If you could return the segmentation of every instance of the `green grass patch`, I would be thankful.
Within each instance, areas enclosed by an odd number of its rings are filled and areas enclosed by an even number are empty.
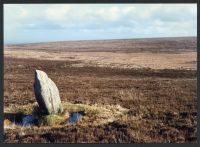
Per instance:
[[[62,116],[53,114],[52,115],[48,115],[39,117],[38,121],[38,125],[42,125],[53,126],[62,124],[66,123],[67,119],[67,117],[65,117],[61,115]]]

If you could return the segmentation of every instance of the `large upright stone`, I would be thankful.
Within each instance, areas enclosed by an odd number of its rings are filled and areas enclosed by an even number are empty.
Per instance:
[[[63,111],[62,107],[61,102],[58,89],[54,82],[49,78],[48,77],[46,73],[40,70],[36,70],[35,73],[35,77],[34,90],[36,98],[37,101],[41,112],[42,112],[45,114],[56,114]]]

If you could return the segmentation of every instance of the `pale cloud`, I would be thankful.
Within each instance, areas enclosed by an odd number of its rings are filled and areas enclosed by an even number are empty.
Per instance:
[[[66,19],[68,14],[70,13],[71,7],[70,5],[51,5],[53,6],[49,6],[46,10],[45,13],[46,11],[46,15],[48,19],[53,20],[62,20]]]
[[[105,9],[99,9],[95,14],[95,10],[94,13],[96,16],[108,21],[115,21],[120,19],[121,15],[120,12],[121,14],[121,10],[118,8],[120,7],[115,6]]]
[[[31,42],[57,40],[59,39],[64,40],[97,39],[127,38],[149,37],[178,36],[196,36],[197,32],[197,4],[83,4],[85,5],[79,4],[6,4],[4,7],[4,26],[5,42]]]
[[[28,11],[22,8],[19,9],[19,13],[18,17],[22,19],[23,19],[29,16],[28,13]]]

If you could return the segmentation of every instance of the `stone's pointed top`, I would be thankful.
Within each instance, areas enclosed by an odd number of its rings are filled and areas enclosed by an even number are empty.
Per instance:
[[[46,74],[44,71],[40,70],[37,70],[36,68],[35,72],[37,73]]]
[[[40,72],[41,70],[36,69],[35,72]]]
[[[41,82],[44,82],[42,81],[47,82],[49,79],[50,80],[52,79],[48,78],[47,74],[43,71],[39,70],[36,70],[35,73],[35,78],[40,79]],[[48,80],[47,80],[47,79],[48,79]]]

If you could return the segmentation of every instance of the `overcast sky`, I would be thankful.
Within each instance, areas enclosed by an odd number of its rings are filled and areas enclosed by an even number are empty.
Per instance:
[[[107,39],[134,38],[168,37],[185,36],[197,36],[197,4],[4,4],[4,40],[5,44],[14,43],[41,42],[71,40],[84,40]]]

